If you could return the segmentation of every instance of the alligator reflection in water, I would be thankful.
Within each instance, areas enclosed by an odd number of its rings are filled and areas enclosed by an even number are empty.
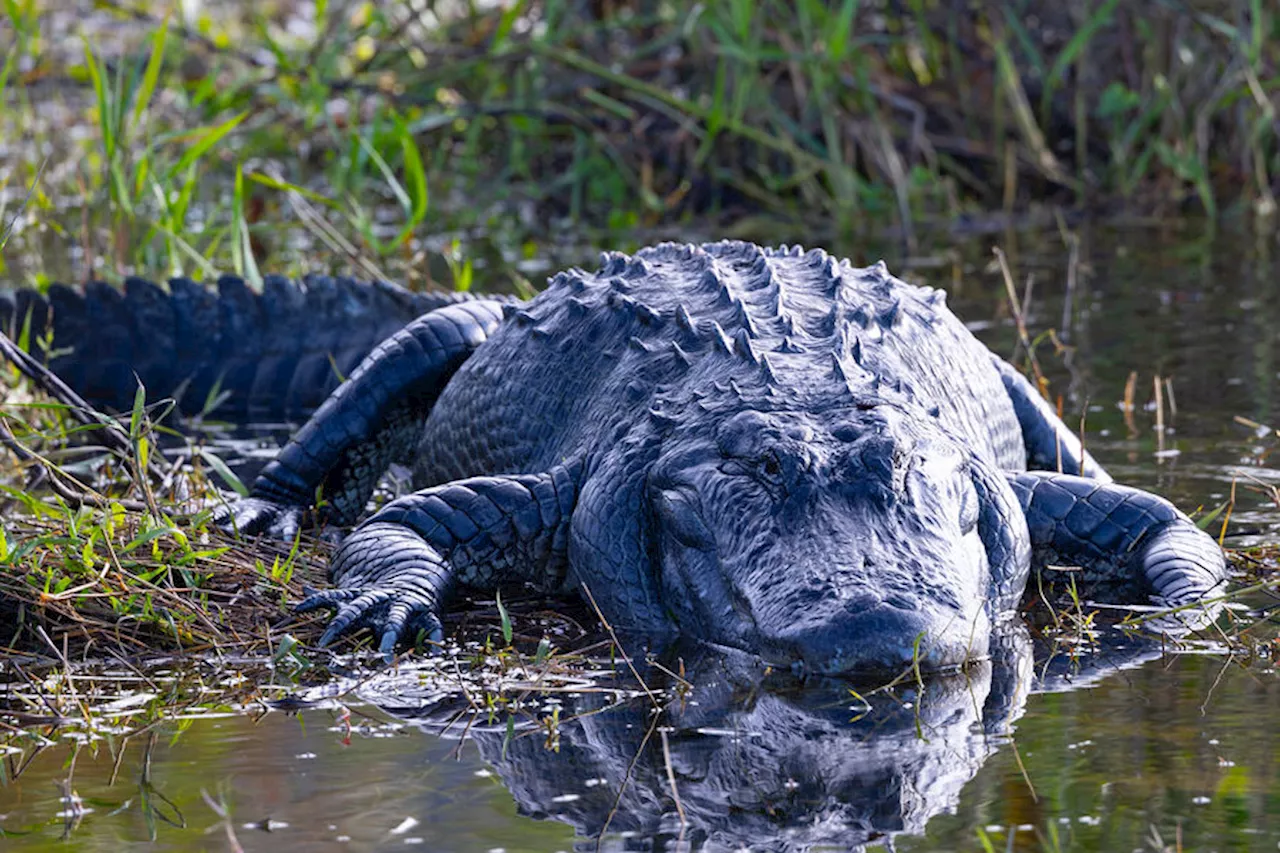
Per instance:
[[[906,679],[863,700],[842,681],[799,687],[779,680],[744,684],[721,660],[700,662],[687,671],[696,688],[687,702],[676,699],[660,714],[644,699],[609,708],[580,702],[556,726],[557,748],[549,748],[546,721],[508,732],[505,719],[467,718],[465,708],[448,702],[420,704],[414,694],[416,682],[390,681],[361,692],[385,711],[438,736],[470,739],[501,776],[523,815],[566,822],[576,829],[579,851],[595,850],[602,831],[606,850],[764,850],[855,849],[902,833],[919,834],[933,815],[954,810],[962,788],[995,750],[1008,741],[1030,691],[1060,691],[1082,687],[1113,671],[1131,668],[1162,654],[1159,645],[1111,634],[1106,647],[1081,658],[1033,652],[1033,644],[1021,628],[1002,638],[993,657],[956,675]]]

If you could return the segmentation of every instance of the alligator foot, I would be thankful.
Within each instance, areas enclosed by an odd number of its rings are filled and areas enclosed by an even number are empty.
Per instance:
[[[330,565],[336,590],[310,593],[297,609],[304,611],[327,607],[338,611],[321,640],[324,645],[351,628],[368,627],[379,637],[379,650],[388,655],[402,636],[410,637],[420,631],[436,644],[443,640],[440,610],[455,583],[492,590],[505,581],[526,580],[551,589],[562,583],[566,568],[569,520],[575,503],[580,465],[576,463],[541,474],[472,478],[429,488],[393,501],[353,531],[338,549]]]
[[[368,627],[379,637],[379,651],[385,655],[391,653],[401,635],[422,633],[437,648],[444,638],[439,606],[450,586],[449,567],[442,555],[411,530],[401,525],[373,521],[362,526],[350,535],[336,553],[331,564],[333,576],[339,579],[339,588],[320,591],[307,589],[307,597],[295,608],[300,613],[325,607],[335,609],[336,614],[319,641],[320,646],[326,646],[347,630]]]
[[[1084,580],[1105,585],[1134,587],[1162,606],[1176,608],[1204,600],[1221,591],[1227,576],[1225,559],[1215,540],[1163,498],[1130,487],[1056,473],[1035,471],[1010,475],[1010,482],[1024,510],[1038,564],[1079,566]]]
[[[277,502],[257,497],[247,497],[218,508],[214,513],[212,520],[215,525],[231,531],[240,536],[251,536],[263,534],[285,541],[295,540],[302,525],[307,509],[302,506]]]

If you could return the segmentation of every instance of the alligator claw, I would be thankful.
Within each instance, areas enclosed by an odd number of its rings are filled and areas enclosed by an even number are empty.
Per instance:
[[[215,511],[212,522],[243,537],[264,534],[285,541],[291,541],[297,538],[305,511],[304,507],[278,503],[260,498],[246,497],[224,506]]]
[[[379,650],[385,657],[390,655],[402,636],[425,632],[431,644],[437,647],[443,640],[443,629],[434,600],[419,590],[399,589],[392,587],[349,587],[325,590],[306,589],[307,596],[295,608],[295,612],[307,612],[325,607],[335,609],[336,613],[317,643],[321,647],[326,647],[347,631],[368,626],[379,638]]]

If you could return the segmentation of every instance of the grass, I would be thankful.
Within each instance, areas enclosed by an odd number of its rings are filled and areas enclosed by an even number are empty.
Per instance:
[[[245,274],[330,263],[388,272],[415,285],[467,286],[452,246],[489,267],[488,289],[526,285],[522,262],[556,253],[566,227],[590,245],[629,244],[653,234],[708,229],[751,236],[787,227],[815,242],[833,234],[894,232],[911,243],[922,228],[1048,205],[1147,213],[1198,211],[1211,217],[1273,214],[1280,158],[1276,105],[1280,82],[1280,14],[1261,0],[1204,0],[1150,4],[1002,2],[981,11],[919,0],[892,6],[819,0],[715,0],[697,5],[516,0],[489,9],[461,3],[447,15],[410,4],[316,4],[309,18],[287,3],[221,4],[185,19],[179,6],[104,0],[85,14],[55,0],[7,0],[0,8],[0,134],[12,143],[0,156],[4,219],[15,220],[14,239],[1,264],[32,279],[117,277],[131,271]],[[33,185],[33,203],[16,215],[14,202]]]

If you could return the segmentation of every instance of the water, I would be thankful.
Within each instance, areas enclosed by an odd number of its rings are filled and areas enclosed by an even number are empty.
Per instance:
[[[551,851],[596,848],[588,837],[609,821],[605,850],[700,849],[882,849],[888,836],[897,850],[1187,850],[1275,850],[1280,844],[1280,751],[1270,718],[1280,688],[1263,625],[1257,658],[1245,661],[1214,654],[1160,655],[1158,648],[1112,649],[1072,666],[1047,650],[1010,637],[995,661],[962,679],[931,682],[922,699],[913,683],[868,697],[869,708],[842,686],[741,690],[716,668],[694,674],[694,703],[673,711],[655,731],[644,698],[602,711],[599,696],[564,697],[557,752],[546,748],[549,732],[523,723],[508,734],[503,717],[444,725],[457,709],[427,702],[412,674],[291,715],[248,702],[255,713],[204,714],[122,740],[118,735],[74,749],[63,739],[38,754],[10,755],[0,795],[0,827],[22,833],[0,841],[3,850],[231,850],[235,841],[246,851],[338,850]],[[1058,237],[998,237],[1013,263],[1019,288],[1035,273],[1028,324],[1032,335],[1069,327],[1070,356],[1042,340],[1036,353],[1069,412],[1086,411],[1090,448],[1119,480],[1165,494],[1187,510],[1216,507],[1236,489],[1228,540],[1236,545],[1280,542],[1280,512],[1269,490],[1280,478],[1268,465],[1277,438],[1261,426],[1279,422],[1277,328],[1280,311],[1274,237],[1227,235],[1208,240],[1188,227],[1083,233],[1070,326],[1062,325],[1068,254]],[[949,302],[999,353],[1012,354],[1015,338],[998,272],[988,266],[990,238],[894,264],[894,268],[935,284],[963,280]],[[1170,379],[1177,413],[1164,401],[1165,434],[1157,434],[1152,385],[1154,375]],[[58,781],[69,779],[86,812],[70,826]],[[1137,409],[1128,420],[1119,403],[1133,371]],[[682,839],[673,776],[687,823]],[[220,802],[231,809],[226,826],[214,811]],[[880,254],[844,248],[865,262]]]

